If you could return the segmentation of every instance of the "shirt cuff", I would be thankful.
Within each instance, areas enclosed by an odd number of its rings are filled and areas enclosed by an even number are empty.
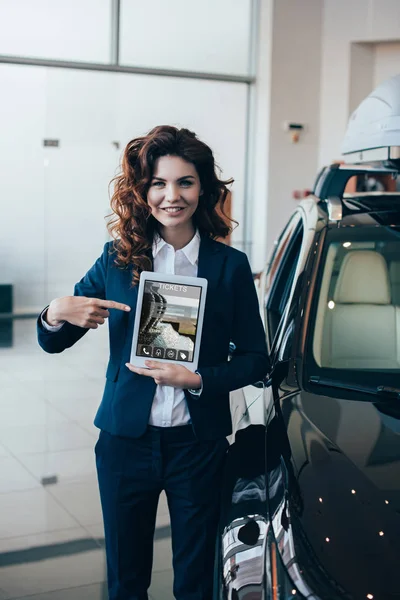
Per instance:
[[[44,319],[44,314],[47,312],[48,308],[45,308],[41,314],[40,317],[41,323],[44,328],[48,331],[55,332],[59,331],[63,326],[65,322],[65,321],[55,326],[49,325]]]
[[[201,380],[199,389],[188,389],[189,393],[196,396],[200,396],[202,394],[203,388],[203,382],[201,374],[197,371],[195,371],[196,374],[200,376],[200,380]]]

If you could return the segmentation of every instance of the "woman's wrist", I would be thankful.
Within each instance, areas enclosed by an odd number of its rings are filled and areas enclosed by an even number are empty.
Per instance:
[[[202,381],[200,375],[196,373],[191,372],[190,375],[189,380],[186,386],[187,389],[191,389],[196,390],[200,389],[202,385]]]
[[[57,326],[62,324],[66,321],[62,318],[57,309],[57,299],[51,302],[46,312],[43,316],[45,320],[49,325],[53,326]]]

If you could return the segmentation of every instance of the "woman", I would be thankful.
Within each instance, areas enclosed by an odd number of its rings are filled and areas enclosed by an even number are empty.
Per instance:
[[[116,180],[111,204],[115,217],[108,227],[116,241],[106,244],[101,256],[74,289],[74,296],[54,299],[38,320],[38,342],[46,352],[60,352],[109,319],[110,355],[103,398],[94,422],[101,430],[95,451],[105,530],[109,595],[111,600],[146,599],[151,577],[154,530],[159,493],[165,489],[170,513],[174,572],[174,596],[180,600],[211,600],[214,550],[218,518],[219,484],[231,426],[229,392],[263,378],[268,370],[268,358],[251,271],[246,255],[213,239],[228,236],[232,228],[220,214],[228,191],[225,182],[217,178],[212,150],[187,129],[163,126],[155,128],[146,136],[132,140],[124,151],[121,174]],[[139,277],[142,269],[207,278],[208,287],[198,371],[194,373],[180,365],[147,361],[147,369],[134,367],[129,362]],[[237,346],[232,360],[227,360],[230,340]]]

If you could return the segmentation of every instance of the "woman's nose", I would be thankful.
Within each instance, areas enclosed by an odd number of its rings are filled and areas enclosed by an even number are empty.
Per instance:
[[[179,190],[178,186],[172,184],[166,187],[166,199],[169,201],[173,201],[179,199]]]

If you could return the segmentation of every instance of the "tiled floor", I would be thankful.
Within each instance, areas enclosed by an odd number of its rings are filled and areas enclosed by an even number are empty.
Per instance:
[[[106,600],[104,537],[95,470],[93,447],[98,434],[92,423],[102,393],[107,355],[108,333],[106,325],[90,332],[75,346],[59,355],[48,355],[37,346],[35,320],[16,320],[14,324],[14,342],[11,348],[0,348],[0,600],[25,599],[38,600]],[[161,496],[158,512],[152,585],[149,593],[152,600],[168,600],[173,599],[169,521],[165,498]],[[43,486],[43,479],[56,477],[58,482]]]

